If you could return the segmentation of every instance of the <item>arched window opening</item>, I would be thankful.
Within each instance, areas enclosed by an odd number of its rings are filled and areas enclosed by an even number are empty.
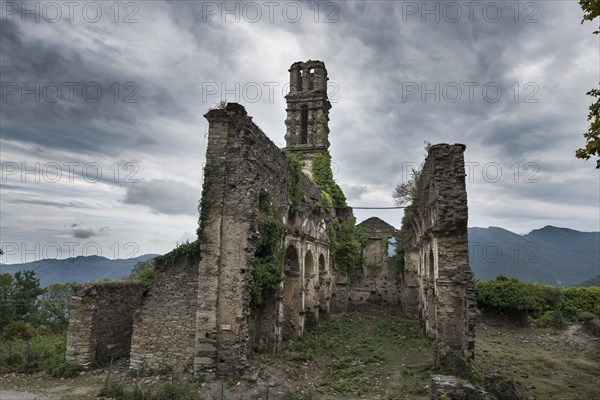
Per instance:
[[[320,254],[318,262],[319,268],[319,274],[321,275],[326,273],[327,271],[326,272],[325,258],[323,254]]]
[[[305,279],[308,280],[315,275],[314,263],[312,251],[308,250],[305,256],[304,271],[305,269]]]
[[[308,140],[308,107],[307,105],[303,105],[301,109],[301,144],[307,144]]]

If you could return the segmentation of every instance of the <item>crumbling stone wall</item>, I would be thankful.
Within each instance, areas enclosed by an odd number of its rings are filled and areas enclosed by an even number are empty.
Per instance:
[[[315,296],[314,277],[304,277],[305,267],[309,251],[313,266],[322,255],[327,261],[329,257],[329,245],[326,233],[326,215],[315,211],[321,198],[321,191],[313,185],[307,177],[301,176],[302,196],[296,215],[290,215],[292,174],[288,155],[272,143],[247,114],[243,106],[230,102],[225,108],[210,110],[205,116],[209,122],[207,157],[202,207],[203,218],[201,232],[201,258],[199,271],[194,370],[211,377],[217,374],[231,374],[246,367],[246,355],[253,338],[264,336],[268,343],[276,343],[289,332],[291,338],[301,335],[304,328],[305,307],[315,309]],[[261,312],[250,310],[251,287],[255,248],[259,235],[261,202],[277,209],[289,231],[286,240],[286,275],[279,293]]]
[[[143,298],[142,305],[134,316],[133,333],[131,343],[130,368],[137,370],[160,370],[191,371],[193,364],[197,303],[199,251],[185,252],[176,250],[162,257],[157,258],[155,262],[155,281]]]
[[[144,285],[131,281],[120,281],[116,282],[93,282],[75,286],[70,305],[70,318],[67,339],[66,361],[86,365],[97,362],[101,363],[129,356],[133,323],[133,314],[140,307]]]
[[[398,270],[399,266],[396,260],[390,256],[389,251],[390,246],[395,246],[394,243],[399,243],[400,237],[399,231],[384,221],[376,217],[372,217],[358,224],[359,228],[364,229],[369,237],[370,242],[363,251],[363,265],[356,268],[350,278],[349,291],[349,304],[354,305],[372,303],[389,303],[394,304],[399,302]]]
[[[131,348],[131,367],[138,369],[156,369],[191,370],[210,379],[218,375],[233,375],[247,367],[246,356],[251,346],[276,349],[282,340],[299,338],[331,312],[345,312],[350,304],[401,301],[407,314],[421,320],[425,332],[468,356],[473,355],[475,302],[467,253],[467,214],[463,152],[465,146],[441,144],[431,147],[418,186],[418,192],[403,224],[404,269],[400,275],[386,251],[385,238],[401,239],[393,227],[374,217],[362,223],[372,241],[363,252],[366,262],[357,266],[357,273],[347,276],[332,261],[328,231],[334,218],[340,223],[353,217],[351,208],[332,204],[331,193],[325,196],[313,182],[313,163],[329,146],[329,103],[326,90],[327,72],[321,61],[296,62],[290,70],[290,93],[287,97],[286,150],[279,149],[259,128],[241,105],[233,103],[209,111],[205,116],[209,122],[208,142],[201,207],[199,241],[190,256],[173,252],[158,263],[156,283],[143,295],[145,288],[141,283],[118,282],[84,285],[76,289],[71,306],[67,360],[83,364],[127,356]],[[255,255],[261,236],[261,223],[267,219],[266,209],[287,228],[281,240],[281,250],[284,255],[282,280],[265,301],[264,307],[251,307]],[[299,169],[290,165],[290,154],[302,161]],[[403,279],[398,291],[398,276]]]
[[[475,298],[471,272],[468,262],[468,248],[467,225],[468,214],[463,151],[466,149],[464,145],[437,144],[430,147],[421,175],[416,181],[417,192],[412,204],[406,211],[407,215],[403,227],[403,234],[405,258],[404,275],[401,300],[408,315],[417,314],[426,333],[469,357],[473,357],[474,351]]]

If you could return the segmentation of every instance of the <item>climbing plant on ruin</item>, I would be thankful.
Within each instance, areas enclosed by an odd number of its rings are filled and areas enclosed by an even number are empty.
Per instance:
[[[289,154],[289,159],[291,175],[290,189],[289,196],[290,194],[290,199],[289,216],[295,216],[299,212],[299,208],[302,196],[302,185],[301,181],[302,173],[302,154],[298,153],[296,154]]]
[[[210,189],[212,182],[212,172],[211,168],[207,165],[204,169],[204,178],[203,182],[201,199],[199,202],[199,218],[197,231],[197,235],[198,239],[203,239],[203,229],[207,222],[208,218],[210,214],[210,205],[208,193]]]
[[[251,289],[251,308],[262,308],[265,304],[265,300],[277,291],[283,278],[284,262],[284,257],[283,240],[286,229],[278,213],[272,204],[268,210],[268,214],[260,224],[259,228],[260,238],[256,246],[255,255],[255,260],[253,274],[253,283]]]
[[[328,232],[331,243],[331,253],[334,261],[342,270],[346,274],[352,273],[353,269],[362,266],[363,262],[362,252],[368,243],[369,239],[365,231],[359,227],[356,227],[356,221],[354,216],[343,221],[337,219],[333,219],[331,226]]]
[[[346,198],[343,192],[333,178],[333,175],[331,167],[331,155],[327,152],[322,152],[315,155],[312,160],[313,179],[316,185],[320,187],[330,198],[335,209],[347,207]]]

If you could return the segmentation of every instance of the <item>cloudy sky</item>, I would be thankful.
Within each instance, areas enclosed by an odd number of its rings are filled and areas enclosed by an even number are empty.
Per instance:
[[[167,252],[179,242],[194,240],[208,125],[202,114],[222,100],[242,103],[258,125],[280,146],[284,145],[285,94],[289,67],[295,61],[314,59],[325,61],[329,74],[331,148],[336,178],[353,206],[393,206],[391,192],[424,158],[424,142],[465,143],[468,174],[469,226],[500,226],[521,234],[549,224],[586,231],[599,231],[600,177],[592,162],[575,159],[574,151],[582,146],[590,98],[584,94],[599,83],[599,40],[593,23],[580,24],[582,12],[574,1],[478,2],[380,2],[376,1],[292,2],[203,2],[197,1],[61,2],[1,2],[1,28],[1,246],[7,253],[1,261],[10,263],[93,254],[116,258]],[[359,221],[375,214],[399,227],[402,210],[374,212],[356,211]]]

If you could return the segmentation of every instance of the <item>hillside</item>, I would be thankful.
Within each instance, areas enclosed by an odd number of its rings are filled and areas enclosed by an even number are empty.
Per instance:
[[[479,228],[469,228],[469,240],[470,264],[476,279],[483,280],[490,280],[501,274],[534,283],[539,283],[563,287],[577,285],[583,281],[593,278],[600,273],[600,232],[582,232],[570,229],[547,226],[524,235],[519,235],[499,227]]]
[[[137,262],[144,261],[159,256],[156,254],[146,254],[134,258],[126,259],[116,259],[112,260],[101,256],[79,256],[74,258],[62,259],[45,259],[26,263],[5,265],[7,264],[0,264],[0,273],[8,273],[13,274],[20,270],[34,270],[43,287],[56,283],[76,282],[80,283],[102,279],[109,279],[114,280],[127,277]]]
[[[593,278],[584,281],[574,286],[587,287],[596,286],[600,286],[600,275],[598,275]]]

